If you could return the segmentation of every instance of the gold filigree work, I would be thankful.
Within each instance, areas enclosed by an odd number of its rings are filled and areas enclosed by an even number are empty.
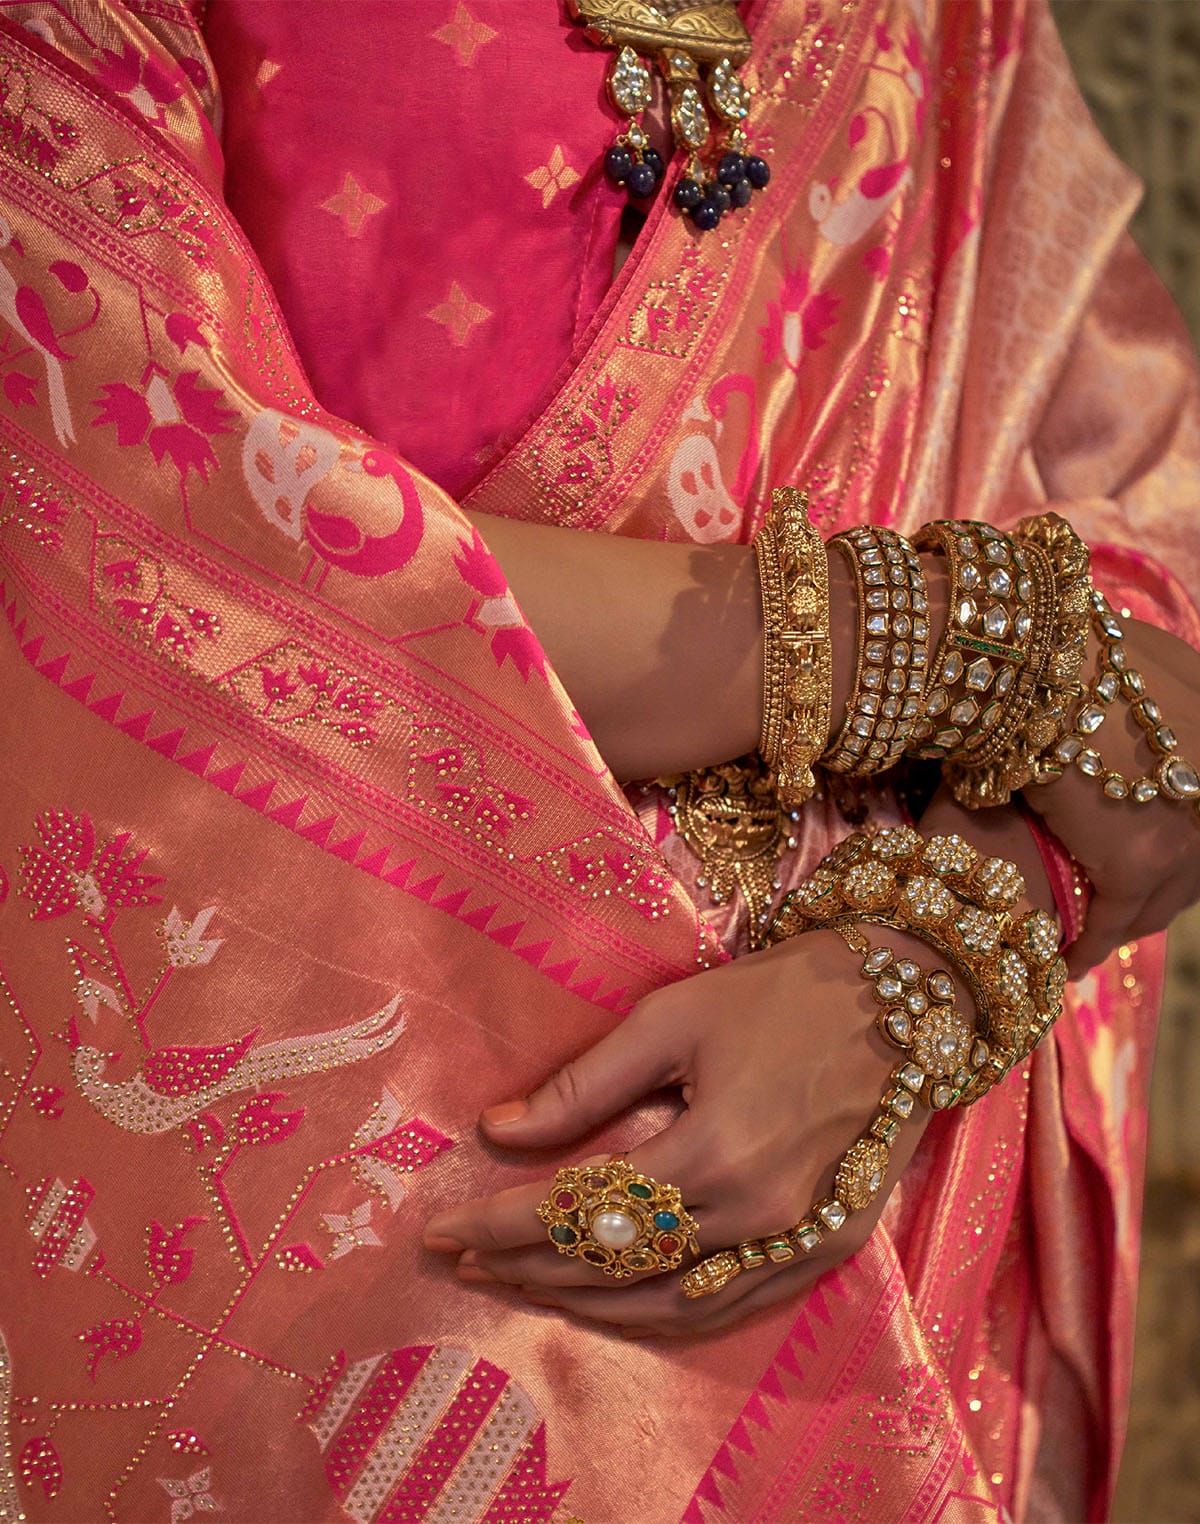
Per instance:
[[[764,945],[766,913],[776,886],[776,865],[788,840],[789,815],[779,804],[772,775],[756,755],[666,781],[674,788],[674,820],[679,836],[698,858],[703,871],[698,884],[708,889],[715,903],[725,903],[740,889],[749,913],[749,936],[752,949]]]

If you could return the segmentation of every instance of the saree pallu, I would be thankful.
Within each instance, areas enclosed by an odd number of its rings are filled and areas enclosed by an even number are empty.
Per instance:
[[[256,260],[221,204],[216,91],[194,15],[176,2],[4,6],[0,9],[1,673],[5,790],[0,806],[1,1518],[530,1521],[635,1524],[1103,1517],[1128,1395],[1147,1071],[1162,949],[1142,943],[1078,983],[1053,1038],[1002,1088],[962,1115],[936,1118],[870,1244],[805,1295],[713,1340],[633,1344],[461,1285],[420,1249],[420,1225],[441,1203],[548,1176],[558,1159],[501,1160],[475,1134],[479,1108],[527,1089],[611,1027],[643,993],[727,957],[653,794],[635,811],[606,770],[480,537],[451,500],[390,448],[318,407]],[[750,537],[774,483],[807,483],[822,530],[867,520],[909,530],[939,514],[1012,520],[1052,501],[1096,547],[1099,574],[1122,605],[1195,637],[1197,408],[1187,340],[1123,231],[1137,188],[1087,122],[1043,6],[770,3],[755,12],[756,130],[775,170],[770,196],[705,240],[659,207],[539,418],[469,496],[470,507],[606,532],[677,538]],[[808,811],[786,875],[799,876],[839,827]],[[626,1145],[664,1120],[649,1107],[599,1141]]]

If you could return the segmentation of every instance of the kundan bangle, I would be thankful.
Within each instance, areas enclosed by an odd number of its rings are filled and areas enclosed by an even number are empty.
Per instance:
[[[943,776],[961,804],[973,808],[1003,803],[1038,774],[1039,759],[1065,732],[1087,646],[1090,557],[1086,546],[1060,515],[1049,513],[1022,520],[1011,535],[974,521],[937,521],[922,528],[916,541],[922,549],[938,549],[946,555],[951,576],[948,626],[936,653],[934,675],[916,731],[918,755],[941,760]]]
[[[828,743],[832,702],[832,666],[830,649],[828,563],[823,541],[807,519],[807,494],[793,488],[779,488],[772,492],[772,506],[754,542],[760,578],[764,619],[764,700],[760,752],[775,775],[780,802],[789,810],[805,803],[816,789],[813,765]]]
[[[925,702],[925,722],[917,727],[918,756],[968,768],[992,758],[1002,723],[1009,724],[1013,711],[1027,708],[1024,677],[1036,641],[1050,640],[1045,607],[1053,590],[1048,562],[988,525],[971,521],[936,521],[921,528],[915,542],[919,549],[940,551],[946,556],[950,580],[948,617]]]
[[[854,576],[858,598],[859,648],[854,686],[843,727],[821,760],[828,771],[861,776],[889,769],[901,759],[921,710],[928,670],[928,591],[919,556],[908,541],[890,529],[863,527],[840,532],[829,543],[845,555]]]
[[[1052,917],[1036,909],[1014,920],[1009,911],[1025,891],[1017,865],[999,857],[982,857],[957,834],[925,839],[911,827],[891,827],[872,833],[855,833],[837,846],[806,881],[787,896],[767,935],[774,942],[809,928],[859,920],[906,930],[939,951],[963,977],[976,1003],[981,1038],[986,1039],[987,1058],[971,1071],[944,1104],[977,1099],[1032,1050],[1059,1015],[1067,976],[1064,962],[1058,955],[1059,929]]]

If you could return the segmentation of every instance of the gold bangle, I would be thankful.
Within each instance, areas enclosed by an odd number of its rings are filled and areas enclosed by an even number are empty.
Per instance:
[[[764,697],[760,752],[775,775],[779,800],[791,810],[810,799],[817,785],[812,767],[828,743],[832,702],[832,667],[830,647],[828,561],[823,541],[807,519],[807,495],[795,488],[778,488],[772,492],[772,506],[755,542],[762,594],[764,622]]]

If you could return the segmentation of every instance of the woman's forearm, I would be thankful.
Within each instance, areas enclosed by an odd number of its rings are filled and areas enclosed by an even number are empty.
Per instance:
[[[502,567],[518,602],[613,772],[622,779],[645,778],[723,762],[751,750],[759,738],[762,700],[763,624],[755,555],[749,547],[677,544],[582,532],[475,514],[472,518]],[[854,586],[842,556],[830,556],[831,628],[834,726],[841,723],[853,678],[857,631]]]

